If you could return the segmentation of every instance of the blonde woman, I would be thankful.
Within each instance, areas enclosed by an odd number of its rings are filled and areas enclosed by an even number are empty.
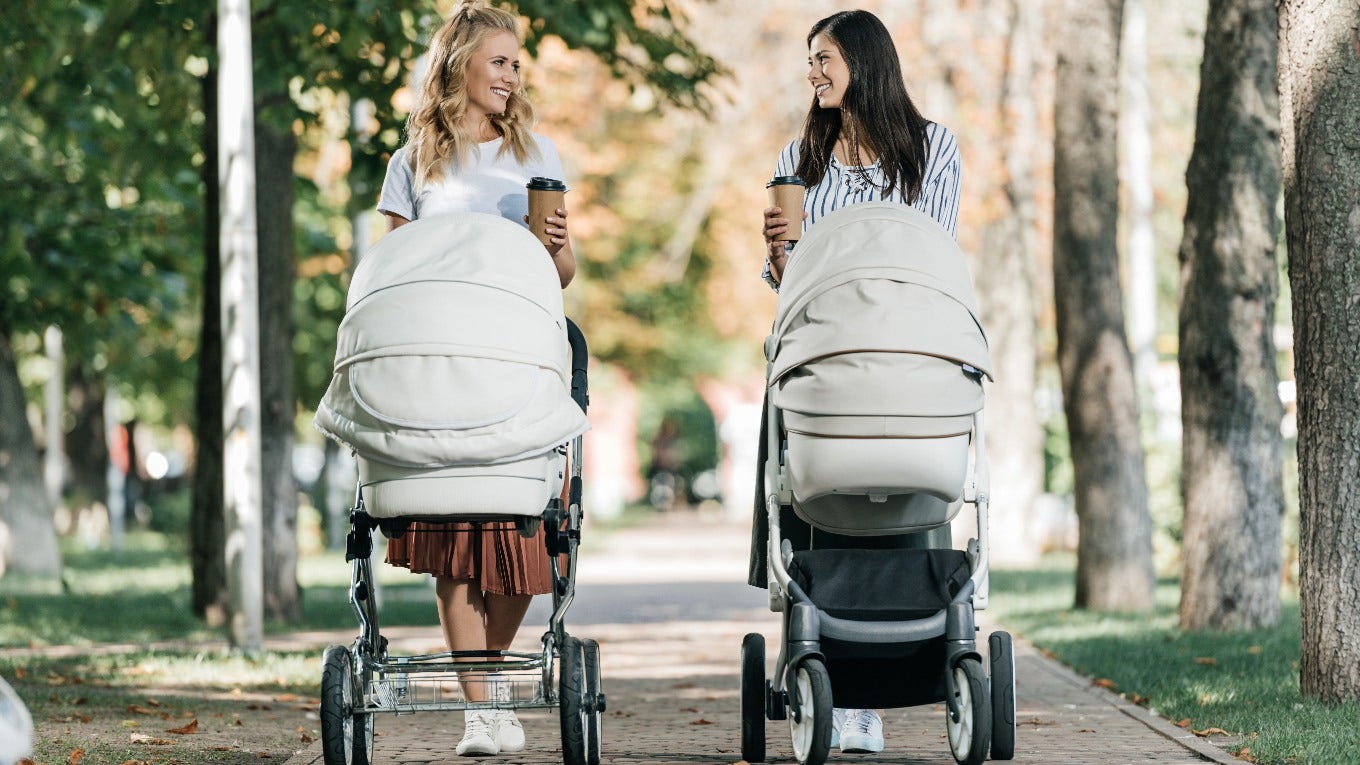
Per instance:
[[[538,221],[528,221],[526,183],[533,176],[564,178],[559,156],[551,140],[532,132],[533,110],[521,89],[519,20],[515,15],[479,1],[462,2],[434,35],[428,53],[428,71],[408,123],[408,141],[390,160],[378,207],[394,229],[416,219],[457,212],[478,212],[502,216],[550,236],[546,254],[553,260],[563,288],[573,279],[576,265],[567,230],[566,210]],[[547,554],[541,535],[525,540],[513,529],[501,530],[464,523],[444,524],[413,524],[407,534],[388,543],[387,562],[435,577],[438,613],[444,638],[451,651],[508,650],[533,596],[551,591]],[[465,712],[465,733],[455,752],[462,757],[521,751],[525,745],[523,729],[512,710],[469,710]],[[463,682],[466,698],[479,702],[488,698],[486,682]],[[508,685],[492,683],[492,692],[508,693]]]

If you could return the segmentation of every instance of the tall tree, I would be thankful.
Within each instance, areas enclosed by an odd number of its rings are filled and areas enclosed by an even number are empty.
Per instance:
[[[1182,494],[1184,513],[1180,623],[1186,629],[1255,629],[1279,622],[1279,586],[1282,562],[1281,519],[1284,510],[1280,422],[1282,416],[1272,335],[1278,276],[1275,255],[1280,230],[1276,207],[1282,181],[1279,147],[1279,101],[1276,82],[1277,18],[1274,0],[1211,0],[1208,10],[1195,142],[1187,171],[1188,198],[1181,251],[1179,355],[1183,427]]]
[[[1360,441],[1360,378],[1353,373],[1354,360],[1360,356],[1360,325],[1357,303],[1360,287],[1360,146],[1355,133],[1360,116],[1360,5],[1351,0],[1284,0],[1279,6],[1279,79],[1282,107],[1285,214],[1291,288],[1298,405],[1298,448],[1300,483],[1300,592],[1302,631],[1301,692],[1328,702],[1360,700],[1360,616],[1353,605],[1360,600]]]
[[[18,377],[14,354],[2,316],[0,316],[0,421],[5,424],[0,429],[0,526],[5,527],[0,535],[0,575],[8,569],[17,572],[54,576],[61,572],[61,559],[52,518],[52,504],[46,492],[42,477],[41,463],[27,415],[24,392]]]
[[[1102,610],[1147,610],[1153,607],[1154,574],[1151,553],[1151,528],[1132,361],[1124,327],[1116,230],[1118,207],[1117,112],[1122,0],[1066,0],[1059,24],[1057,46],[1054,165],[1054,282],[1059,361],[1064,405],[1071,446],[1079,530],[1076,606]]]

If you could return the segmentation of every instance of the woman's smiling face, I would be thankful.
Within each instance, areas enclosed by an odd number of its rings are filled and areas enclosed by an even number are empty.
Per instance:
[[[813,37],[809,49],[809,69],[807,77],[813,88],[819,108],[840,108],[850,83],[850,70],[838,45],[823,32]]]
[[[504,113],[510,96],[520,85],[519,41],[513,33],[506,31],[489,36],[473,54],[469,63],[466,79],[469,111],[487,115]]]

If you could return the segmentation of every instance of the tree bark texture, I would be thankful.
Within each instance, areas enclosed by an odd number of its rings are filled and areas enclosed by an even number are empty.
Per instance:
[[[296,272],[293,239],[293,164],[297,143],[290,129],[278,129],[257,119],[255,128],[257,249],[259,273],[262,509],[265,618],[295,623],[301,620],[301,598],[296,576],[298,492],[292,469],[296,398],[293,379],[292,295]]]
[[[1327,702],[1360,701],[1360,574],[1360,379],[1353,370],[1360,355],[1360,148],[1360,5],[1352,0],[1283,0],[1279,6],[1279,78],[1282,107],[1285,217],[1293,307],[1300,491],[1300,591],[1302,634],[1300,691]]]
[[[1183,430],[1182,461],[1183,532],[1180,625],[1187,629],[1256,629],[1278,623],[1282,558],[1281,517],[1283,513],[1281,407],[1272,335],[1278,280],[1275,256],[1279,230],[1276,208],[1281,182],[1276,55],[1277,18],[1274,0],[1210,0],[1194,147],[1187,170],[1188,197],[1181,251],[1179,354]]]
[[[6,571],[48,576],[60,576],[62,565],[53,518],[53,509],[44,484],[40,457],[26,411],[27,403],[18,373],[16,359],[10,340],[8,328],[0,325],[0,423],[4,423],[0,430],[0,576]]]
[[[205,220],[202,318],[198,359],[198,378],[196,382],[195,425],[196,452],[194,465],[189,547],[192,571],[192,606],[194,613],[215,627],[224,624],[229,593],[226,568],[223,469],[223,413],[224,403],[221,335],[221,270],[217,127],[217,71],[214,65],[203,79],[204,127],[204,162],[202,170],[205,192],[204,215]],[[215,44],[215,25],[209,24],[205,32]]]
[[[1117,127],[1118,69],[1122,0],[1067,0],[1059,26],[1057,43],[1054,168],[1054,281],[1060,374],[1074,469],[1075,501],[1079,525],[1076,606],[1100,610],[1147,610],[1153,607],[1154,574],[1151,551],[1151,528],[1132,361],[1125,332],[1117,244],[1118,190]]]

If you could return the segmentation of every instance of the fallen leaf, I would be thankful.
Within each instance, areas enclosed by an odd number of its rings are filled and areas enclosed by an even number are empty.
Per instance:
[[[1213,666],[1217,664],[1216,658],[1206,656],[1194,657],[1194,663],[1205,666]]]
[[[233,747],[229,746],[219,745],[211,747],[214,751],[232,751]]]
[[[1222,728],[1216,727],[1211,727],[1203,730],[1190,729],[1193,734],[1199,737],[1207,737],[1211,735],[1222,735],[1226,736],[1231,734]]]
[[[166,730],[167,733],[178,734],[191,734],[196,733],[199,725],[198,720],[195,718],[188,723],[180,727]]]
[[[1017,721],[1016,725],[1029,725],[1038,726],[1055,725],[1055,722],[1042,720],[1036,717],[1025,720]]]
[[[1191,718],[1184,718],[1174,724],[1181,728],[1188,728],[1192,722]]]
[[[1133,703],[1139,706],[1146,706],[1149,700],[1146,696],[1137,693],[1133,693],[1129,696],[1129,700]]]
[[[1247,653],[1253,655],[1257,655],[1262,654],[1263,650],[1262,646],[1258,645],[1252,645],[1246,649]]]
[[[81,748],[76,748],[69,753],[67,760],[67,765],[78,765],[85,758],[85,751]]]
[[[312,743],[316,740],[313,737],[304,732],[300,737],[301,743],[308,744]]]
[[[173,741],[165,739],[153,737],[145,734],[137,733],[133,733],[129,735],[132,743],[153,745],[158,746],[174,745]]]
[[[1093,729],[1087,728],[1083,728],[1078,731],[1078,732],[1083,733],[1097,733],[1097,731]]]
[[[127,711],[131,713],[147,715],[151,714],[150,710],[140,706],[133,704],[127,706]]]
[[[76,706],[80,706],[84,705],[88,703],[87,697],[79,697],[72,703]]]
[[[1112,680],[1105,678],[1100,678],[1092,681],[1093,685],[1104,688],[1113,690],[1117,685]]]
[[[14,672],[16,678],[21,680],[25,679],[28,675],[28,671],[22,668],[15,668]]]
[[[690,713],[700,713],[701,711],[700,709],[692,707],[688,707],[680,710],[681,712]]]
[[[158,707],[163,704],[158,700],[153,698],[146,699],[146,703],[150,706],[154,707]]]
[[[714,724],[713,722],[703,718],[699,718],[688,723],[693,726],[706,725],[710,725]]]
[[[301,699],[298,695],[290,693],[285,693],[273,697],[274,702],[285,703],[294,702]]]

